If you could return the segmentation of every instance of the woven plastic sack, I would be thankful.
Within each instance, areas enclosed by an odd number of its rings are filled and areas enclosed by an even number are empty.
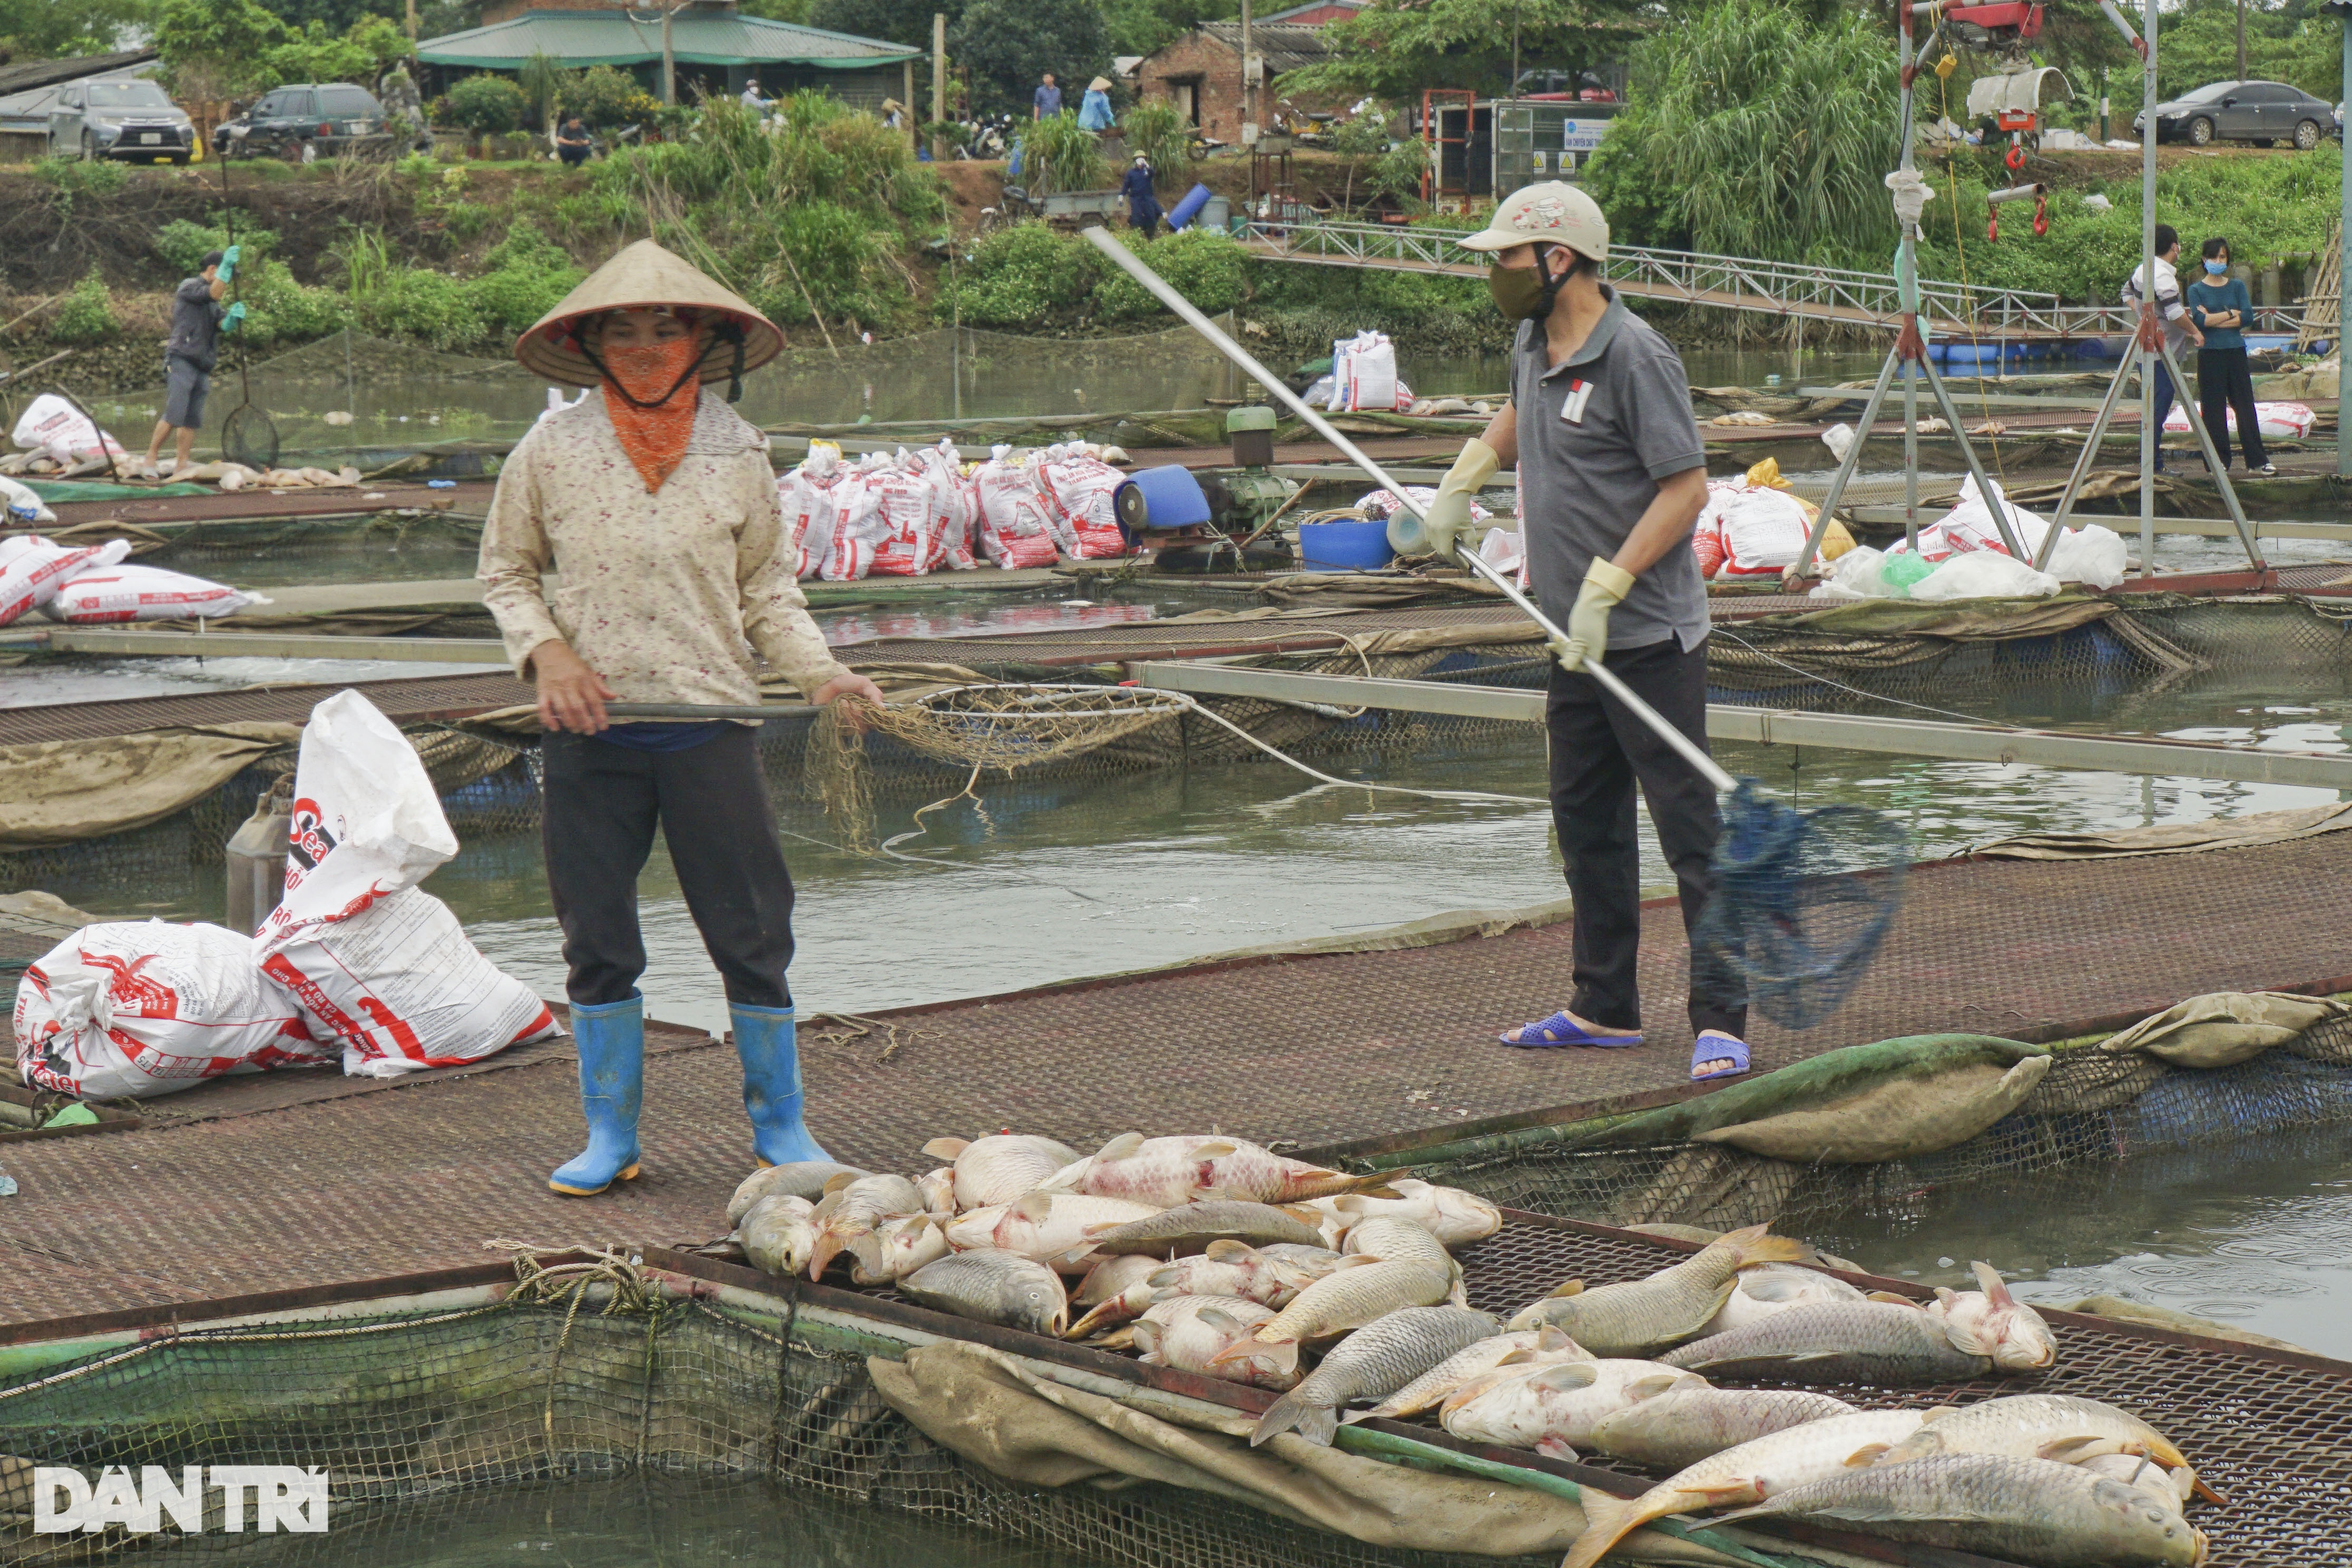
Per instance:
[[[76,572],[41,610],[48,617],[74,625],[109,624],[226,617],[269,601],[265,597],[180,573],[138,564],[119,564],[103,568],[87,567]]]
[[[12,439],[20,449],[44,449],[59,463],[69,463],[99,456],[125,456],[125,450],[113,437],[93,424],[61,395],[49,394],[34,398],[12,431]]]
[[[340,1042],[346,1075],[384,1077],[477,1060],[513,1045],[560,1032],[551,1012],[530,987],[500,971],[470,942],[453,911],[422,889],[409,889],[373,900],[364,910],[277,945],[262,958],[262,972],[298,1004],[313,1034]]]
[[[2063,534],[2052,552],[2046,570],[2063,582],[2078,583],[2100,589],[2111,588],[2121,583],[2128,572],[2128,554],[2123,538],[2114,531],[2097,524],[2087,524],[2078,529],[2069,529]]]
[[[30,524],[51,523],[57,521],[55,514],[33,489],[11,479],[0,476],[0,520],[13,526]]]
[[[0,626],[9,625],[29,612],[48,607],[66,586],[79,574],[116,567],[130,554],[130,541],[114,541],[99,546],[68,547],[33,534],[0,540]]]
[[[2032,597],[2056,595],[2062,587],[2058,579],[1996,550],[1980,550],[1949,557],[1910,588],[1910,598],[1926,601],[1944,601],[1986,597]]]
[[[975,532],[981,551],[989,560],[1006,570],[1055,565],[1060,552],[1052,516],[1029,465],[1011,460],[1011,447],[993,447],[990,459],[977,466],[970,477],[976,507]]]
[[[837,508],[830,493],[817,484],[800,468],[778,477],[777,488],[785,539],[782,550],[792,556],[797,578],[805,579],[818,572],[832,547]]]
[[[2298,402],[2257,401],[2254,405],[2259,437],[2266,440],[2307,437],[2316,423],[2315,411]],[[2163,426],[2168,433],[2189,434],[2189,409],[2177,403],[2168,413]],[[2235,407],[2225,406],[2225,425],[2233,436],[2239,431]]]
[[[976,489],[963,473],[961,459],[951,440],[945,437],[934,447],[923,449],[910,459],[914,468],[929,478],[938,520],[929,567],[933,570],[964,571],[976,568],[971,535],[978,510]]]
[[[1737,485],[1718,489],[1710,484],[1708,505],[1700,517],[1703,527],[1713,513],[1721,540],[1722,558],[1717,576],[1730,578],[1776,575],[1793,564],[1802,552],[1813,521],[1799,499],[1780,489]]]
[[[1080,559],[1111,558],[1127,553],[1129,545],[1115,517],[1114,494],[1124,478],[1120,471],[1097,458],[1049,447],[1036,467],[1037,482],[1066,553]]]
[[[257,969],[247,939],[216,926],[149,921],[89,925],[29,966],[19,982],[13,1017],[18,1072],[30,1086],[88,1098],[147,1097],[176,1091],[224,1074],[332,1060],[334,1047],[319,1044],[300,1012]]]
[[[1333,388],[1327,405],[1328,411],[1393,410],[1410,406],[1412,395],[1400,384],[1394,345],[1385,334],[1369,330],[1351,339],[1333,342]]]

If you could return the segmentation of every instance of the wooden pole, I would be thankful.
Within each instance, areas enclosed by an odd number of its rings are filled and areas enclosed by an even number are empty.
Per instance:
[[[946,101],[947,58],[946,50],[946,19],[944,14],[935,12],[932,20],[932,74],[931,119],[934,123],[943,123],[947,119]],[[945,139],[935,136],[932,145],[934,161],[946,159],[950,154]]]

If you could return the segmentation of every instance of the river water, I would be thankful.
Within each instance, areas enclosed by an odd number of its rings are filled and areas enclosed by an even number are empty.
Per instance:
[[[1538,742],[1533,738],[1460,754],[1383,757],[1362,782],[1518,797],[1475,804],[1319,784],[1271,762],[1055,784],[1004,784],[935,813],[892,859],[845,852],[821,814],[787,803],[781,816],[799,893],[793,990],[803,1009],[855,1012],[1001,991],[1294,938],[1373,929],[1452,909],[1526,905],[1561,896]],[[1994,1261],[2029,1299],[2059,1304],[2097,1293],[2132,1296],[2351,1358],[2352,1129],[2238,1142],[2034,1178],[2030,1189],[1968,1188],[1899,1221],[1854,1221],[1812,1239],[1877,1271],[1959,1286],[1972,1258]],[[1075,1563],[900,1519],[748,1489],[723,1507],[642,1503],[594,1487],[461,1507],[417,1540],[388,1539],[375,1562],[446,1568],[530,1559],[577,1563],[935,1561],[946,1568],[1058,1568]],[[2193,821],[2335,800],[2335,792],[1832,753],[1726,747],[1725,764],[1807,805],[1843,800],[1897,814],[1924,858],[2015,832]],[[849,368],[806,369],[750,413],[815,421],[1185,406],[1233,392],[1219,365],[1167,339],[1156,364],[1092,347],[1057,363],[1001,362],[949,390],[877,354]],[[2270,677],[2199,676],[2157,695],[1949,691],[1932,701],[1968,717],[2307,751],[2343,751],[2352,741],[2352,685],[2335,673],[2284,668]],[[426,884],[455,909],[486,954],[548,995],[563,979],[535,835],[478,839]],[[373,442],[517,434],[538,411],[541,390],[520,380],[465,385],[373,377],[365,387],[322,380],[276,403],[282,424],[357,403],[356,438]],[[349,680],[431,673],[431,666],[194,659],[37,666],[0,672],[0,705],[302,679]],[[911,609],[865,607],[820,616],[834,640],[1173,614],[1233,597],[1129,587],[1066,605],[1067,593],[964,595]],[[724,1002],[658,846],[641,884],[652,1014],[720,1026]],[[252,584],[467,575],[469,552],[427,543],[283,557],[216,574]],[[105,917],[218,918],[218,875],[69,879],[50,889]],[[1695,384],[1828,383],[1874,372],[1871,355],[1686,355]],[[1500,363],[1473,357],[1404,366],[1417,391],[1475,394],[1500,390]],[[2170,566],[2229,565],[2235,547],[2177,538],[2158,549]],[[2329,560],[2341,547],[2277,542],[2273,559]],[[1645,832],[1644,891],[1672,889]],[[884,811],[884,836],[912,828],[910,802]],[[136,424],[144,405],[131,397],[100,416]],[[1565,998],[1527,995],[1529,1017]]]

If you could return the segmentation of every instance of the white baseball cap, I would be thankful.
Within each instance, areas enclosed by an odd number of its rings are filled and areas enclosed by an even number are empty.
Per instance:
[[[1486,229],[1458,241],[1464,248],[1484,252],[1497,252],[1528,243],[1559,243],[1600,262],[1608,258],[1609,224],[1596,203],[1583,190],[1564,182],[1544,182],[1514,192],[1497,205]]]

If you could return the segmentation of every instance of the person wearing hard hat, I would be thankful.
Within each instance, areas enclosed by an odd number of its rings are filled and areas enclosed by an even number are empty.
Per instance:
[[[1689,539],[1707,496],[1704,452],[1678,353],[1601,281],[1610,232],[1600,207],[1577,186],[1551,181],[1515,192],[1499,205],[1488,227],[1460,243],[1491,256],[1490,289],[1504,316],[1518,323],[1511,361],[1512,400],[1465,449],[1439,488],[1423,524],[1434,552],[1449,561],[1471,547],[1469,501],[1503,465],[1517,464],[1528,570],[1538,603],[1568,635],[1555,645],[1547,710],[1551,805],[1573,905],[1573,993],[1566,1007],[1499,1037],[1508,1047],[1631,1047],[1643,1042],[1636,974],[1641,914],[1641,870],[1635,798],[1637,783],[1677,885],[1685,931],[1695,931],[1712,891],[1711,860],[1721,822],[1714,787],[1580,668],[1594,658],[1704,749],[1707,595]],[[1747,1071],[1745,986],[1719,963],[1695,959],[1688,999],[1695,1079]]]
[[[827,1158],[806,1129],[789,987],[793,890],[764,793],[753,723],[729,720],[614,723],[607,703],[753,707],[762,700],[756,658],[821,707],[849,696],[879,703],[879,689],[832,658],[798,589],[764,434],[730,408],[744,374],[781,352],[782,333],[751,305],[650,239],[626,247],[518,340],[517,359],[546,380],[593,389],[575,405],[546,414],[518,444],[501,471],[483,533],[478,575],[517,672],[536,682],[542,741],[542,842],[553,910],[562,928],[589,1146],[549,1178],[556,1193],[588,1196],[638,1174],[645,1006],[636,984],[646,962],[637,918],[636,884],[658,825],[688,910],[724,984],[757,1161],[762,1165]]]

